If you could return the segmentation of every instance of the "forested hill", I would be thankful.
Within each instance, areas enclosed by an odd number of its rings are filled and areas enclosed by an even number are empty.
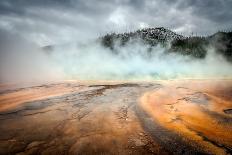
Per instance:
[[[114,33],[108,34],[100,38],[102,45],[106,47],[111,49],[112,51],[115,50],[115,45],[123,47],[132,42],[140,41],[142,43],[152,47],[159,45],[165,48],[167,52],[176,52],[182,55],[188,55],[197,58],[204,58],[207,53],[207,49],[214,48],[216,52],[224,56],[228,61],[232,62],[232,32],[218,32],[210,36],[191,36],[187,37],[176,33],[162,27],[152,28],[141,29],[134,32],[122,33],[118,34]]]

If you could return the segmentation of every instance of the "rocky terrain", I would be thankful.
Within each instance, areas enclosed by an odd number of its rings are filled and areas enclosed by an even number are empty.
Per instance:
[[[20,155],[29,154],[141,154],[230,154],[232,150],[232,135],[230,131],[232,130],[232,93],[231,88],[232,84],[231,80],[175,80],[171,81],[137,82],[135,83],[121,82],[81,82],[73,81],[29,87],[17,88],[12,88],[1,85],[0,102],[0,154],[4,155],[11,154],[16,154]]]

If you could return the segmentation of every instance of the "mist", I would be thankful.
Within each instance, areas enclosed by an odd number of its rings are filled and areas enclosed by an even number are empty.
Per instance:
[[[232,76],[231,64],[225,60],[221,55],[217,54],[214,50],[209,48],[205,59],[194,59],[194,58],[173,53],[166,53],[164,48],[158,46],[150,49],[150,47],[145,45],[140,42],[134,42],[122,47],[118,45],[115,46],[115,51],[113,52],[109,49],[102,47],[99,43],[93,43],[88,44],[63,46],[55,48],[54,52],[51,54],[51,58],[62,67],[67,79],[88,79],[99,80],[97,79],[106,80],[133,80],[131,79],[140,80],[174,79],[185,78],[224,78]],[[150,53],[146,51],[151,50]]]
[[[2,31],[0,33],[1,37],[0,44],[0,83],[4,83],[23,84],[21,85],[28,84],[34,84],[60,80],[63,79],[63,71],[58,68],[55,63],[50,61],[50,59],[45,53],[41,51],[41,48],[31,42],[28,41],[22,37],[16,34],[6,33]]]
[[[167,53],[163,47],[159,46],[151,48],[139,41],[135,42],[131,42],[124,46],[115,45],[115,49],[113,52],[111,49],[103,47],[99,42],[91,40],[80,42],[61,44],[63,45],[55,45],[51,51],[47,51],[42,48],[19,37],[15,36],[13,37],[8,35],[1,43],[0,62],[0,79],[1,83],[39,83],[52,81],[71,80],[157,80],[193,78],[228,78],[232,76],[231,63],[227,62],[223,57],[215,52],[213,48],[208,48],[207,56],[203,59],[198,59],[174,53]]]

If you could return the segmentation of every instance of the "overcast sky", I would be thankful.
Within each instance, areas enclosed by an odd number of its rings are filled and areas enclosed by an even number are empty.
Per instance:
[[[199,34],[210,34],[218,30],[227,30],[232,28],[232,0],[0,0],[0,39],[4,39],[4,34],[18,35],[41,46],[52,44],[59,44],[97,37],[108,32],[117,31],[115,32],[130,31],[144,27],[166,27],[172,30],[186,35],[192,32]]]

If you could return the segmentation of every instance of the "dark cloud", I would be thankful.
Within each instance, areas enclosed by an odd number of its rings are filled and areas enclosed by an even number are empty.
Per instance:
[[[193,32],[200,34],[210,34],[221,29],[230,29],[232,24],[232,11],[230,11],[232,6],[232,0],[142,0],[88,0],[0,0],[0,29],[4,31],[14,33],[23,37],[40,45],[60,43],[84,39],[93,38],[110,31],[120,31],[133,30],[142,27],[152,26],[150,27],[162,26],[170,28],[180,33],[189,34]]]
[[[220,23],[221,22],[230,22],[231,25],[232,19],[231,20],[232,12],[230,11],[232,6],[232,1],[230,0],[179,0],[178,3],[178,8],[183,9],[192,9],[193,13],[201,18],[203,17],[212,21]]]

